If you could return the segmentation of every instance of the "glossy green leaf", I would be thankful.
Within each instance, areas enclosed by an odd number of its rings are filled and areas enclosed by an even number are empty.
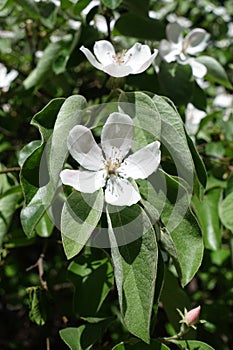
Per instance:
[[[39,140],[36,140],[32,141],[28,144],[23,147],[20,151],[18,157],[18,162],[20,167],[23,167],[23,165],[27,158],[41,145],[41,141]]]
[[[54,226],[53,221],[52,223],[51,219],[46,211],[45,212],[38,223],[35,228],[37,235],[41,237],[50,237],[52,233]]]
[[[227,195],[227,196],[221,203],[220,201],[219,210],[219,215],[222,222],[224,226],[233,232],[233,192],[232,192]]]
[[[0,246],[1,246],[5,235],[7,232],[12,220],[13,216],[14,213],[16,209],[20,199],[22,198],[22,192],[20,186],[16,186],[18,187],[12,187],[1,195],[0,196]]]
[[[208,191],[206,195],[204,195],[203,200],[199,200],[195,195],[192,202],[195,213],[196,214],[201,227],[204,240],[205,247],[212,250],[220,249],[221,239],[221,232],[218,211],[219,202],[222,194],[222,189],[218,188],[211,189],[213,190]]]
[[[91,194],[81,193],[76,191],[72,193],[68,198],[64,205],[61,216],[61,231],[63,244],[66,255],[68,259],[69,259],[78,254],[87,242],[98,223],[100,219],[102,213],[104,198],[102,189]]]
[[[215,58],[208,56],[198,56],[200,57],[196,58],[197,61],[203,64],[207,67],[207,76],[211,81],[216,82],[226,87],[227,88],[232,89],[232,86],[223,67],[222,66]]]
[[[111,349],[114,350],[169,350],[169,347],[168,347],[164,344],[152,339],[150,342],[150,344],[146,344],[140,341],[135,341],[135,339],[134,338],[130,344],[130,340],[124,343],[123,342],[119,344],[118,344]]]
[[[57,116],[60,109],[65,100],[64,98],[58,98],[50,101],[42,110],[37,113],[36,113],[31,122],[31,124],[38,128],[40,132],[42,139],[43,142],[47,142],[53,131]]]
[[[161,40],[165,35],[165,24],[162,22],[148,17],[144,17],[140,15],[129,13],[127,13],[122,15],[117,21],[115,25],[116,29],[123,35],[124,35],[140,39],[155,40]]]
[[[112,258],[114,267],[114,272],[118,293],[120,307],[124,323],[129,331],[147,343],[149,343],[150,335],[150,321],[153,303],[158,256],[156,239],[154,231],[144,211],[138,205],[134,205],[117,212],[107,212],[107,216]],[[132,234],[140,231],[142,236],[136,240],[124,245],[118,246],[119,235],[123,235],[127,241],[130,232]]]
[[[70,350],[87,350],[91,349],[94,343],[99,339],[106,329],[106,327],[113,321],[110,319],[94,324],[81,325],[81,326],[77,328],[71,327],[66,328],[61,330],[59,333],[62,339],[68,346]]]
[[[173,340],[172,343],[175,343],[180,349],[185,350],[183,349],[194,350],[216,350],[207,344],[203,342],[195,340]]]
[[[124,0],[101,0],[101,1],[103,4],[104,5],[109,8],[113,10],[117,8],[122,2]]]
[[[78,315],[82,317],[92,316],[93,317],[97,314],[109,292],[113,285],[114,281],[113,269],[111,264],[108,258],[104,258],[100,260],[96,260],[93,255],[91,250],[90,254],[85,254],[78,256],[75,260],[70,263],[68,270],[70,275],[68,275],[75,287],[74,302],[74,312]],[[95,293],[92,291],[95,290]]]
[[[59,56],[64,49],[66,49],[71,46],[72,39],[73,38],[69,35],[62,37],[64,38],[60,40],[49,44],[45,50],[35,69],[31,72],[29,76],[24,80],[23,85],[25,88],[27,90],[35,86],[35,85],[39,85],[50,76],[54,62]],[[68,57],[66,57],[66,60],[68,60]]]
[[[193,79],[192,70],[190,65],[183,65],[176,63],[168,63],[162,61],[158,75],[158,79],[160,84],[162,88],[162,93],[168,97],[177,105],[184,105],[190,101],[193,91]]]

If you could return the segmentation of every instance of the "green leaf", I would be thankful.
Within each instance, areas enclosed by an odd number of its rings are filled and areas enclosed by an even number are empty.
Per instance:
[[[15,186],[17,187],[12,187],[1,195],[0,196],[0,246],[1,246],[5,235],[7,232],[11,223],[13,216],[14,213],[16,209],[20,199],[22,198],[22,194],[20,186]]]
[[[35,286],[37,287],[29,287],[27,290],[29,297],[29,307],[30,311],[29,312],[29,317],[31,321],[35,323],[39,326],[43,326],[45,324],[47,319],[48,303],[46,291],[41,289],[42,288]]]
[[[194,350],[216,350],[207,344],[200,341],[194,340],[172,340],[172,344],[173,343],[177,344],[180,349],[185,350],[183,349]]]
[[[48,212],[45,212],[38,223],[35,228],[37,235],[41,237],[46,237],[46,238],[51,236],[54,226],[54,225],[49,216],[47,213]]]
[[[113,212],[112,207],[107,209],[107,217],[112,256],[114,268],[114,272],[118,293],[120,307],[124,323],[129,331],[147,343],[149,343],[150,335],[150,321],[153,303],[157,266],[158,253],[155,234],[150,222],[144,211],[137,205]],[[128,240],[130,233],[140,233],[140,238],[124,245],[118,246],[120,236]]]
[[[190,65],[183,65],[176,63],[167,63],[163,60],[160,65],[160,69],[158,75],[158,79],[160,84],[162,88],[162,93],[168,97],[177,105],[184,105],[189,102],[192,95],[193,89],[193,79],[192,70]]]
[[[61,231],[63,244],[66,255],[68,259],[69,259],[78,254],[87,242],[98,223],[100,219],[102,213],[104,198],[102,189],[91,194],[81,193],[76,191],[72,193],[67,199],[64,205],[61,216]]]
[[[180,328],[180,317],[176,309],[184,310],[184,308],[189,310],[191,305],[190,306],[190,301],[187,295],[184,290],[180,285],[178,279],[167,269],[165,269],[165,275],[163,287],[161,295],[161,300],[166,313],[168,318],[176,332],[179,332]]]
[[[124,0],[101,0],[101,1],[103,4],[104,5],[109,8],[113,10],[117,8],[122,2]]]
[[[40,19],[40,13],[36,3],[34,0],[16,0],[15,2],[22,7],[25,12],[32,18],[36,19]]]
[[[36,232],[36,228],[38,227],[38,231],[41,237],[42,235],[43,237],[42,231],[41,231],[43,223],[39,224],[45,214],[47,209],[44,205],[43,202],[43,198],[45,195],[45,190],[42,186],[36,193],[32,199],[21,211],[20,217],[22,226],[26,235],[30,238],[34,236]],[[50,234],[49,233],[52,228],[52,224],[51,222],[46,224],[48,224],[47,230],[48,230],[47,234]],[[44,237],[47,237],[46,233]]]
[[[144,343],[145,342],[138,341],[134,339],[133,338],[132,343],[131,345],[130,340],[124,343],[122,342],[119,344],[118,344],[111,349],[113,350],[169,350],[169,348],[165,345],[155,340],[151,340],[149,345]]]
[[[37,85],[37,86],[41,85],[43,81],[47,79],[50,74],[52,70],[53,65],[56,60],[63,51],[64,49],[68,49],[71,45],[72,40],[72,36],[70,35],[66,35],[60,40],[49,44],[45,50],[43,54],[36,67],[24,81],[23,84],[24,88],[27,90]],[[66,57],[66,61],[68,61],[68,54]]]
[[[68,275],[75,287],[74,302],[74,312],[82,317],[93,316],[97,314],[114,283],[114,279],[113,270],[112,266],[108,258],[104,258],[98,260],[93,257],[93,250],[88,254],[83,254],[75,259],[68,267],[69,275]],[[95,290],[95,293],[92,291]]]
[[[222,190],[221,188],[214,188],[209,191],[204,195],[203,200],[199,200],[195,195],[193,198],[192,203],[195,213],[196,214],[201,227],[204,240],[205,247],[208,249],[215,250],[220,248],[221,240],[221,231],[218,213],[219,202],[221,198]]]
[[[162,97],[155,95],[153,98],[157,109],[160,115],[161,121],[161,142],[166,148],[170,154],[175,165],[178,176],[186,180],[188,184],[192,187],[194,182],[195,171],[191,153],[188,144],[185,131],[183,122],[175,107],[172,102]]]
[[[143,16],[131,13],[127,13],[122,15],[116,22],[115,26],[118,31],[123,35],[124,35],[140,39],[157,40],[161,40],[165,35],[165,25],[163,22],[147,17],[143,17]]]
[[[23,147],[20,151],[18,157],[18,163],[21,168],[22,168],[24,163],[29,156],[41,145],[41,141],[39,140],[36,140],[32,141],[28,144]]]
[[[190,199],[187,190],[173,178],[165,174],[166,180],[166,186],[167,192],[166,194],[160,191],[159,195],[160,199],[165,205],[161,213],[161,219],[167,230],[170,234],[178,256],[172,256],[177,269],[182,285],[185,286],[193,277],[198,270],[201,264],[203,255],[203,243],[199,225],[198,224],[190,209]],[[167,196],[167,198],[163,198],[163,196]]]
[[[134,133],[134,143],[132,147],[134,152],[139,149],[156,140],[160,140],[161,136],[161,119],[155,103],[147,94],[140,92],[131,92],[129,93],[121,93],[119,100],[119,108],[125,113],[131,116],[133,120],[135,128]]]
[[[80,327],[76,328],[72,327],[66,328],[60,331],[59,333],[63,341],[67,344],[70,349],[71,350],[87,350],[91,349],[93,344],[99,339],[106,329],[106,328],[112,321],[112,319],[107,319],[107,320],[94,324],[81,325]]]
[[[147,16],[150,3],[150,0],[144,0],[143,2],[140,0],[133,0],[135,1],[129,0],[123,0],[123,6],[127,9],[129,13],[133,13],[142,16]]]
[[[47,142],[49,138],[53,132],[53,130],[56,120],[59,111],[61,107],[65,100],[64,98],[58,98],[50,101],[42,110],[37,113],[36,113],[31,122],[31,124],[38,128],[40,132],[42,139],[43,142]]]
[[[224,226],[233,232],[233,192],[231,192],[221,203],[220,201],[219,210],[219,215],[222,222]]]
[[[207,67],[207,79],[208,77],[210,81],[216,82],[226,87],[227,88],[232,90],[233,88],[230,82],[224,69],[220,63],[214,58],[209,56],[200,56],[196,58],[197,61],[203,64]]]

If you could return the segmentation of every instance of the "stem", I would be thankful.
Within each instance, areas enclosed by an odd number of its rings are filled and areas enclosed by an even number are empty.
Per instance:
[[[0,174],[3,174],[15,172],[18,172],[22,169],[19,167],[11,167],[13,168],[8,168],[1,170],[0,169]]]
[[[43,248],[42,252],[39,257],[35,264],[32,265],[27,268],[26,271],[28,271],[36,267],[38,267],[38,271],[40,282],[42,286],[46,291],[48,290],[47,283],[43,278],[44,270],[43,263],[45,255],[45,252],[47,248],[48,242],[46,241]]]

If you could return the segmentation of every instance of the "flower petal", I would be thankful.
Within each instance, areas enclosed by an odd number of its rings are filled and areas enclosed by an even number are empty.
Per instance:
[[[181,48],[178,44],[174,44],[170,42],[165,39],[162,39],[159,45],[159,53],[162,58],[167,62],[169,63],[175,61],[176,61],[177,57],[180,53],[181,52]]]
[[[99,61],[104,66],[108,65],[114,62],[115,50],[112,44],[108,41],[104,40],[99,40],[101,41],[97,41],[94,46],[94,53],[96,57]]]
[[[161,153],[159,149],[160,145],[159,141],[156,141],[139,150],[133,154],[128,157],[125,161],[119,168],[119,175],[120,175],[126,178],[140,179],[144,179],[151,175],[158,167],[160,163],[161,157]]]
[[[135,43],[131,49],[127,51],[124,58],[125,64],[126,66],[130,66],[132,69],[132,74],[137,74],[142,72],[147,69],[154,59],[157,54],[157,51],[152,54],[150,49],[148,45],[143,45],[139,43]]]
[[[109,160],[116,156],[120,162],[129,151],[131,146],[134,133],[134,125],[132,119],[127,115],[119,112],[115,112],[110,114],[103,128],[101,136],[101,142],[102,148],[106,156],[107,160]],[[114,155],[115,151],[118,153]]]
[[[67,143],[69,151],[72,156],[80,165],[86,169],[96,171],[104,168],[104,161],[101,148],[97,144],[90,130],[86,127],[82,125],[76,125],[70,132],[68,136]]]
[[[203,51],[206,47],[208,45],[207,40],[208,40],[210,35],[203,29],[199,28],[197,28],[188,33],[184,40],[184,44],[187,49],[186,50],[187,53],[191,55],[194,55]]]
[[[107,186],[105,192],[105,198],[106,202],[112,205],[119,206],[130,206],[138,202],[141,198],[140,194],[135,189],[131,183],[128,180],[119,178],[120,177],[112,176],[107,182]]]
[[[123,77],[129,75],[131,72],[132,74],[132,68],[129,66],[122,64],[115,63],[111,63],[103,68],[103,71],[111,76],[116,77]]]
[[[166,30],[167,39],[171,42],[176,43],[180,43],[182,42],[183,34],[183,28],[177,23],[171,23],[167,25]]]
[[[100,70],[103,70],[103,65],[98,62],[95,57],[91,52],[91,51],[83,46],[80,49],[85,55],[89,62],[96,68]]]
[[[131,73],[134,74],[139,74],[143,72],[149,68],[149,67],[152,63],[156,57],[158,53],[158,50],[156,49],[154,49],[154,52],[147,61],[145,61],[143,65],[134,72]]]
[[[190,59],[189,57],[188,62],[190,65],[192,69],[193,75],[196,78],[203,78],[207,72],[207,69],[205,65],[201,63],[196,61],[195,59],[191,58]]]
[[[106,174],[105,170],[97,171],[97,172],[73,170],[65,169],[60,173],[60,177],[62,181],[63,184],[71,186],[76,190],[85,193],[92,193],[96,191],[102,187],[104,187],[106,180]]]

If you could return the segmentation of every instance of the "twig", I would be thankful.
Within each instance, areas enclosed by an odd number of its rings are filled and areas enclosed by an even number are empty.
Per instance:
[[[36,267],[38,268],[38,271],[40,282],[42,286],[46,291],[48,290],[47,283],[43,278],[44,270],[43,262],[44,260],[45,254],[44,254],[47,247],[47,241],[43,249],[43,251],[40,255],[38,259],[35,264],[32,265],[27,268],[26,271],[28,271]]]
[[[13,168],[8,168],[1,170],[0,169],[0,174],[3,174],[15,172],[18,172],[22,169],[19,167],[11,167]]]
[[[50,340],[47,336],[46,341],[46,350],[50,350]]]

